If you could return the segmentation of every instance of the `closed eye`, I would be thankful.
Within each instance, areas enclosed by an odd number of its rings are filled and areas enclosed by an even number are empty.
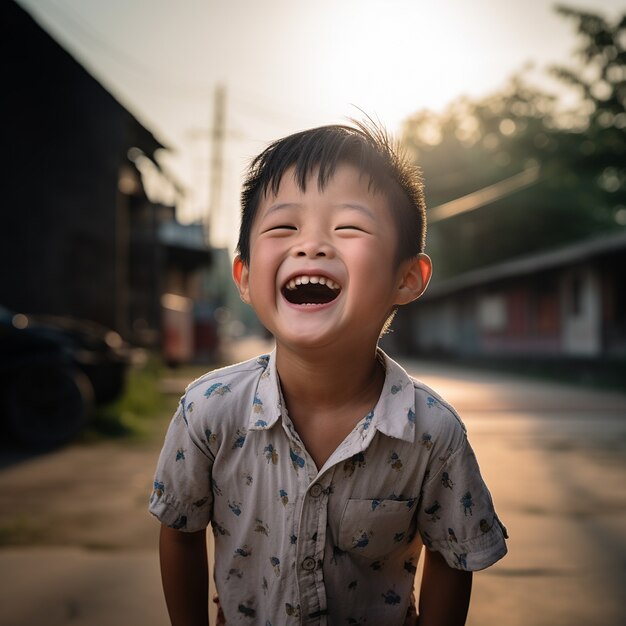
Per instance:
[[[290,230],[294,231],[298,229],[295,226],[284,224],[280,225],[274,226],[273,227],[267,228],[265,232],[267,232],[279,230]]]
[[[367,232],[365,229],[355,225],[343,225],[335,228],[336,231],[343,230],[354,230],[362,232]]]

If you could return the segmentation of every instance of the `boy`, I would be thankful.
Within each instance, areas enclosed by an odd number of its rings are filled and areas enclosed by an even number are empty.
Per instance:
[[[459,625],[465,622],[471,587],[471,571],[485,568],[506,554],[504,535],[462,424],[452,408],[378,349],[377,341],[397,307],[419,298],[430,280],[431,264],[424,251],[425,213],[422,185],[415,171],[400,158],[384,132],[365,124],[316,128],[274,142],[252,162],[242,193],[242,225],[233,274],[241,296],[277,340],[273,353],[207,374],[189,386],[169,429],[156,473],[150,511],[162,521],[160,543],[162,578],[172,624],[206,626],[208,581],[205,530],[210,522],[215,538],[215,582],[226,623],[271,624],[382,624]],[[423,543],[427,546],[417,619],[413,598],[414,578]]]

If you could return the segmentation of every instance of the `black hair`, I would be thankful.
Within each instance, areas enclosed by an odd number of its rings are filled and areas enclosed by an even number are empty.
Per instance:
[[[354,126],[340,125],[325,126],[300,132],[275,141],[253,159],[248,169],[241,195],[241,221],[237,251],[243,262],[249,265],[250,257],[250,236],[253,223],[263,194],[277,193],[282,177],[289,168],[294,167],[295,180],[301,189],[305,192],[307,178],[318,167],[318,186],[321,191],[332,177],[339,164],[350,164],[369,177],[369,187],[386,196],[397,228],[398,244],[396,259],[398,263],[425,251],[426,215],[423,185],[419,169],[408,161],[398,145],[394,143],[385,130],[370,120],[366,123],[352,120]]]

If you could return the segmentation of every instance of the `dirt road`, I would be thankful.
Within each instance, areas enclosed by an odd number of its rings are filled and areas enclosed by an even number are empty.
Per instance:
[[[462,413],[501,517],[510,530],[509,555],[493,568],[476,575],[469,625],[528,626],[562,626],[585,623],[600,626],[622,626],[626,612],[622,591],[626,569],[626,396],[537,383],[408,361],[405,366],[452,401]],[[0,626],[108,626],[135,623],[165,626],[167,621],[160,589],[156,547],[158,525],[145,511],[162,432],[147,444],[120,444],[74,445],[52,454],[18,460],[5,457],[0,476]],[[172,378],[163,383],[171,392],[178,392],[181,381]]]

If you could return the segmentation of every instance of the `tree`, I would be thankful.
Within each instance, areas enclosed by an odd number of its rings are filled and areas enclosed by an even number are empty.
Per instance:
[[[575,21],[578,32],[582,39],[582,44],[576,53],[583,66],[576,68],[554,67],[551,71],[563,81],[570,84],[579,92],[581,109],[589,114],[582,120],[585,125],[578,144],[577,158],[572,164],[578,171],[590,173],[595,180],[599,204],[607,210],[613,209],[615,220],[623,226],[626,221],[626,13],[612,26],[602,17],[563,6],[557,6],[558,13]]]
[[[601,17],[558,6],[558,13],[575,20],[583,43],[579,51],[580,66],[573,68],[552,68],[553,75],[575,88],[579,94],[575,104],[566,107],[558,97],[530,84],[526,69],[511,78],[505,88],[476,101],[463,98],[453,102],[442,115],[421,110],[405,122],[403,143],[425,172],[427,202],[430,208],[429,251],[435,259],[439,278],[618,228],[626,225],[626,53],[624,49],[626,15],[612,27]],[[471,193],[476,209],[440,221],[437,207]],[[498,189],[505,191],[520,172],[540,172],[514,192],[498,193]],[[480,192],[486,188],[496,192],[491,194]]]

